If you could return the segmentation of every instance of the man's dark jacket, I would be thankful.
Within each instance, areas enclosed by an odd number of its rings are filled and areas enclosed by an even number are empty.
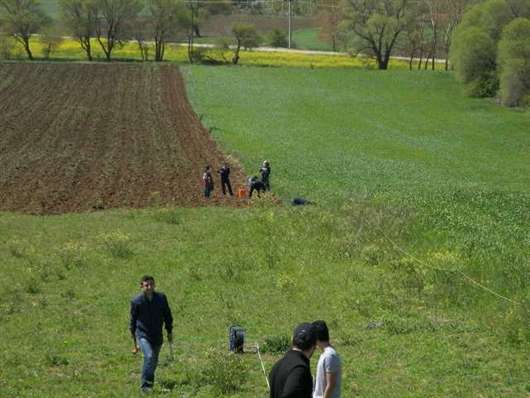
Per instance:
[[[151,300],[148,300],[146,296],[142,293],[132,299],[130,309],[130,332],[138,338],[144,338],[154,345],[160,345],[163,343],[162,326],[163,322],[168,333],[172,333],[173,320],[166,296],[162,293],[158,292],[154,292]]]
[[[313,386],[309,359],[300,351],[291,350],[286,353],[284,357],[275,364],[269,376],[270,384],[270,398],[311,398]]]

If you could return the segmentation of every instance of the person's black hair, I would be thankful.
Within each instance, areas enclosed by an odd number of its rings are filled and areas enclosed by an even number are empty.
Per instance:
[[[317,320],[312,323],[313,327],[314,328],[317,340],[319,340],[325,342],[329,342],[329,331],[325,321],[321,320]]]
[[[153,276],[147,275],[143,275],[140,281],[141,285],[142,284],[147,281],[152,281],[154,283],[155,281]]]
[[[311,323],[302,323],[297,326],[294,331],[293,336],[293,346],[303,351],[307,350],[316,345],[316,340],[317,340],[314,328]]]

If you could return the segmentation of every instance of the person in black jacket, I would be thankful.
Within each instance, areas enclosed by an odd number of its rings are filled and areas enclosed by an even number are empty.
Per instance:
[[[233,193],[231,185],[229,175],[230,177],[230,168],[228,164],[224,162],[224,164],[218,171],[219,175],[220,175],[222,191],[223,195],[226,195],[226,191],[227,189],[231,197],[232,195],[233,197]]]
[[[270,179],[271,169],[269,161],[265,160],[266,161],[263,161],[262,165],[259,171],[261,177],[261,181],[263,182],[265,190],[270,192]]]
[[[310,368],[310,359],[316,347],[316,334],[312,323],[302,323],[296,327],[293,334],[292,349],[287,352],[284,357],[277,362],[273,367],[269,376],[270,386],[270,398],[311,398],[313,389],[312,378]]]
[[[259,198],[261,192],[265,191],[265,186],[262,181],[257,178],[256,176],[253,176],[248,178],[247,183],[249,190],[249,199],[251,199],[254,191],[257,191]]]
[[[155,282],[152,276],[146,275],[141,278],[140,286],[143,292],[132,299],[130,307],[130,330],[134,343],[133,353],[136,354],[141,348],[144,358],[141,376],[141,387],[142,391],[147,392],[152,389],[154,382],[154,377],[160,351],[163,342],[162,325],[165,324],[168,340],[171,344],[173,338],[172,335],[173,319],[167,298],[163,293],[155,292]]]

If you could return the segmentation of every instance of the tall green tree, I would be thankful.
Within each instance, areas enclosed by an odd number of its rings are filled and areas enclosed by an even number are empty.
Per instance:
[[[393,50],[401,33],[405,31],[406,25],[407,0],[345,0],[344,18],[341,23],[342,28],[351,35],[352,41],[351,40],[353,52],[367,54],[374,57],[380,70],[386,70]]]
[[[10,35],[14,37],[24,48],[29,59],[34,60],[30,45],[30,40],[32,36],[40,31],[44,27],[51,24],[51,18],[47,16],[41,8],[39,0],[0,0],[0,20],[4,30]]]
[[[96,20],[98,16],[97,3],[95,0],[60,0],[59,4],[60,6],[62,20],[69,31],[78,41],[82,49],[86,54],[87,59],[91,61],[93,60],[91,43],[91,38],[94,36],[96,27]]]
[[[504,28],[499,45],[499,49],[498,62],[500,70],[500,88],[501,100],[504,105],[511,106],[530,105],[530,19],[526,18],[516,18]]]
[[[530,0],[487,0],[486,2],[477,4],[469,9],[464,15],[460,24],[455,30],[453,35],[450,56],[458,78],[465,84],[468,94],[474,96],[493,96],[497,93],[499,86],[498,53],[498,46],[503,30],[510,22],[519,17],[530,17]]]

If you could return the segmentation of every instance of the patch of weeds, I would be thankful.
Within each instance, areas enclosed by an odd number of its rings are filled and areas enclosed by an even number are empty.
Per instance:
[[[528,298],[524,300],[518,305],[512,305],[509,309],[506,315],[504,326],[503,326],[507,340],[513,345],[522,346],[530,344],[530,329],[528,325],[530,325],[530,293]]]
[[[192,281],[196,281],[198,282],[203,280],[203,276],[198,268],[199,267],[191,267],[187,269],[188,278],[189,277]]]
[[[265,212],[262,216],[258,217],[257,221],[260,226],[261,238],[258,242],[258,247],[260,248],[263,255],[264,262],[268,269],[274,269],[279,259],[278,250],[279,245],[275,238],[278,233],[275,220],[275,212],[271,210]]]
[[[190,368],[188,364],[187,366],[181,368],[176,374],[174,374],[169,378],[161,378],[159,382],[160,388],[163,392],[172,392],[180,387],[191,387],[192,392],[191,396],[195,396],[197,392],[206,382],[202,373],[202,372],[195,368]]]
[[[293,292],[296,286],[296,281],[294,277],[286,273],[283,273],[279,275],[278,276],[276,280],[276,285],[278,288],[288,292]]]
[[[61,293],[61,297],[62,297],[68,300],[72,300],[76,298],[76,293],[74,289],[70,288]]]
[[[240,391],[242,386],[246,380],[248,371],[240,355],[222,350],[210,348],[207,353],[207,364],[202,372],[204,379],[208,384],[212,385],[215,391],[220,394],[232,394]]]
[[[49,282],[51,279],[53,275],[53,273],[50,269],[49,267],[44,267],[40,273],[39,275],[41,280],[44,282]]]
[[[30,278],[27,282],[26,284],[25,291],[30,294],[37,294],[41,292],[41,289],[38,282],[35,278]]]
[[[56,271],[56,275],[59,281],[60,280],[64,280],[66,279],[66,275],[63,271],[59,270]]]
[[[277,354],[284,353],[289,350],[291,345],[291,341],[289,337],[285,335],[277,335],[275,336],[270,336],[266,337],[264,343],[260,346],[260,350],[264,353],[268,353]]]
[[[237,282],[242,279],[241,274],[240,268],[236,265],[231,262],[226,262],[218,266],[218,271],[219,275],[223,281],[228,282]]]
[[[69,360],[65,357],[52,352],[47,352],[45,356],[45,363],[49,366],[57,367],[60,366],[65,366],[69,364]]]
[[[384,328],[389,334],[394,335],[399,335],[408,334],[416,332],[433,332],[437,330],[437,327],[431,321],[427,320],[414,319],[404,318],[393,318],[384,320]]]
[[[159,210],[155,212],[154,217],[155,221],[166,223],[172,225],[180,225],[181,223],[181,219],[177,211],[165,208]]]
[[[60,250],[60,254],[61,261],[64,267],[68,270],[75,268],[81,268],[87,265],[88,261],[87,262],[86,248],[84,245],[78,242],[69,242]]]
[[[366,264],[371,265],[378,265],[384,257],[384,253],[381,248],[374,244],[370,244],[363,247],[361,251],[361,257]]]
[[[108,253],[112,256],[116,258],[126,258],[130,257],[133,253],[130,247],[130,238],[127,234],[119,232],[115,232],[111,233],[103,234],[101,238],[103,245]]]
[[[352,334],[348,334],[339,339],[337,339],[337,342],[344,346],[357,346],[361,344],[362,343],[362,339],[358,336]]]
[[[415,291],[420,297],[426,286],[426,278],[427,270],[418,263],[409,257],[404,257],[392,262],[392,267],[400,276],[402,285],[407,289]]]
[[[39,306],[44,308],[48,306],[48,301],[46,297],[44,296],[40,297],[39,296],[38,303]]]
[[[1,307],[3,312],[8,315],[11,315],[22,312],[24,298],[22,292],[18,289],[13,289],[15,290],[8,291],[2,296],[5,301],[1,302],[0,308]]]
[[[7,247],[10,254],[12,256],[16,258],[22,258],[26,256],[27,254],[27,249],[25,243],[17,239],[15,239],[7,242]]]

